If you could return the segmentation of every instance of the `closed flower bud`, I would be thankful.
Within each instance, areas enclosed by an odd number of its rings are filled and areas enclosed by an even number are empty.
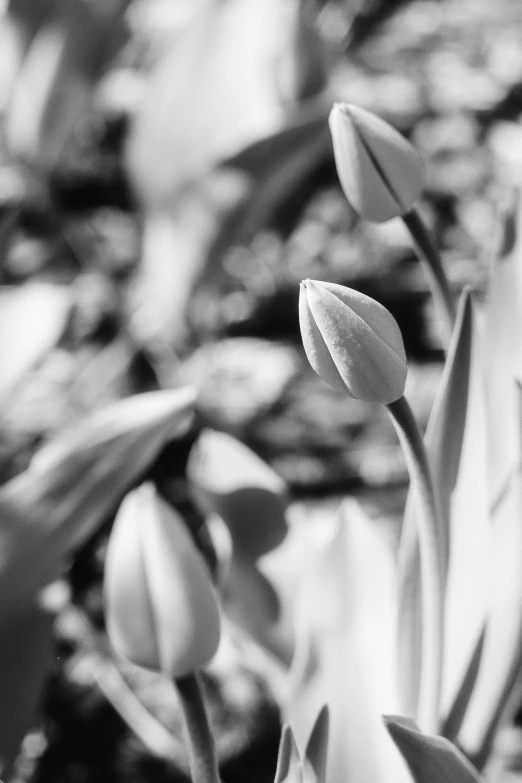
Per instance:
[[[231,532],[234,546],[238,554],[255,559],[276,547],[285,537],[287,530],[285,515],[289,500],[285,482],[256,454],[237,439],[225,433],[207,429],[202,432],[189,457],[187,473],[196,503],[205,514],[216,513],[225,521]]]
[[[353,398],[369,402],[390,403],[400,398],[404,391],[407,372],[407,364],[401,332],[393,316],[380,304],[368,296],[349,288],[336,284],[307,280],[301,283],[299,308],[301,333],[305,350],[311,365],[318,375],[335,389]]]
[[[338,173],[346,198],[357,213],[369,221],[382,222],[409,212],[425,186],[425,174],[422,160],[411,144],[389,124],[370,112],[347,103],[336,103],[330,113],[329,122],[332,135],[335,159]]]
[[[176,678],[189,674],[208,662],[217,650],[220,633],[219,611],[213,587],[204,562],[182,520],[172,508],[158,496],[153,484],[144,484],[125,498],[117,514],[107,549],[104,585],[108,634],[114,649],[134,663]]]

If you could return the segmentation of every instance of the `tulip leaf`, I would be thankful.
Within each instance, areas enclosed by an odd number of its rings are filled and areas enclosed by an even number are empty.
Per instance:
[[[325,701],[329,708],[328,778],[332,780],[362,781],[381,780],[403,772],[402,764],[379,719],[379,715],[386,707],[398,704],[394,651],[395,645],[394,600],[395,566],[392,554],[376,525],[355,501],[343,503],[339,517],[330,519],[329,537],[316,546],[316,553],[299,587],[296,600],[296,652],[290,675],[290,690],[287,705],[287,715],[298,741],[304,745]],[[302,662],[314,664],[307,667]]]
[[[411,721],[393,716],[385,716],[384,719],[387,730],[404,758],[413,777],[415,783],[482,783],[482,779],[477,771],[457,748],[445,738],[423,734]]]
[[[459,735],[459,743],[478,767],[482,767],[488,758],[496,731],[501,720],[522,664],[522,577],[519,554],[522,548],[522,470],[519,466],[492,511],[492,531],[490,548],[491,578],[489,593],[489,607],[484,648],[477,680],[462,729]],[[518,386],[520,418],[522,422],[522,389]]]
[[[149,468],[159,452],[168,441],[185,433],[191,421],[194,392],[189,388],[141,394],[120,401],[96,413],[73,430],[64,434],[38,452],[27,470],[0,488],[0,534],[3,556],[0,566],[0,618],[23,598],[33,596],[35,591],[56,578],[72,550],[86,541],[105,518],[114,510],[124,494]]]
[[[285,780],[288,783],[300,783],[301,779],[300,761],[298,752],[293,733],[289,725],[285,724],[283,728],[279,748],[275,778],[273,783],[283,783]]]
[[[466,289],[460,301],[455,328],[449,349],[442,379],[429,421],[426,438],[426,445],[436,493],[439,500],[441,526],[438,532],[444,566],[447,572],[449,559],[450,517],[452,495],[457,481],[465,430],[473,338],[473,317],[470,293]],[[415,514],[415,506],[410,492],[404,517],[400,556],[399,617],[399,670],[404,710],[416,714],[420,684],[422,624],[421,619],[421,603],[420,559]]]
[[[327,705],[324,705],[320,711],[313,728],[307,744],[303,764],[303,783],[324,783],[326,776],[327,759],[329,724],[329,710]]]
[[[522,309],[520,304],[522,295],[522,230],[522,199],[518,198],[516,214],[508,213],[507,219],[511,227],[508,231],[513,237],[501,239],[495,262],[493,266],[483,314],[484,364],[487,374],[487,384],[486,388],[488,424],[489,484],[492,499],[498,496],[509,477],[518,464],[520,447],[518,433],[518,400],[515,383],[522,375]]]
[[[226,249],[234,245],[248,244],[259,230],[267,225],[284,203],[303,186],[309,176],[323,164],[332,159],[332,144],[327,122],[327,113],[323,108],[313,114],[303,113],[288,127],[252,145],[234,157],[227,160],[223,165],[249,174],[253,180],[251,192],[245,201],[239,204],[223,222],[221,229],[210,250],[208,258],[211,265],[220,258]]]
[[[0,775],[6,775],[17,754],[21,740],[34,719],[40,693],[51,661],[52,641],[52,617],[34,604],[29,606],[20,606],[7,618],[3,617],[0,623],[0,704],[2,705],[0,723]]]
[[[450,709],[444,720],[441,730],[441,735],[452,741],[456,740],[459,732],[477,680],[481,660],[484,647],[485,628],[480,635],[459,689],[454,699]]]

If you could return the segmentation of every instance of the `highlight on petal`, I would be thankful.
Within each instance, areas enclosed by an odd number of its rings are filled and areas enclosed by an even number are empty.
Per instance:
[[[109,542],[106,559],[104,584],[108,634],[116,651],[138,665],[160,671],[173,678],[184,676],[207,663],[216,652],[220,635],[219,611],[213,587],[204,562],[181,518],[157,493],[152,484],[144,484],[126,497],[117,515]]]
[[[354,209],[365,219],[376,222],[382,222],[404,214],[409,211],[425,187],[425,176],[423,162],[411,144],[389,124],[365,109],[346,103],[336,103],[331,111],[329,120],[338,175],[347,199]]]
[[[465,757],[463,753],[445,738],[423,734],[416,726],[413,721],[397,716],[384,716],[383,720],[389,733],[405,760],[414,779],[415,783],[484,783],[478,772]]]
[[[404,392],[407,370],[406,358],[400,329],[392,315],[381,305],[370,297],[343,286],[306,279],[301,285],[299,302],[301,332],[305,351],[312,367],[324,380],[336,389],[354,398],[369,402],[390,403],[400,398]]]

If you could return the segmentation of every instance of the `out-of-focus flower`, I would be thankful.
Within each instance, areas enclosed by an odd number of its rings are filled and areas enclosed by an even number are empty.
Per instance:
[[[183,522],[170,506],[158,496],[152,484],[144,484],[125,498],[116,517],[108,548],[105,569],[105,595],[108,633],[115,650],[138,665],[160,671],[173,678],[185,676],[207,663],[216,652],[220,635],[219,611],[213,587],[202,558],[198,552]]]
[[[369,221],[382,222],[409,212],[425,186],[425,174],[422,160],[411,144],[389,124],[367,110],[345,103],[335,103],[329,118],[338,175],[347,199],[357,213]]]
[[[368,296],[349,288],[335,284],[306,280],[301,285],[299,308],[301,333],[307,356],[314,370],[335,389],[353,398],[369,402],[390,403],[400,398],[404,391],[407,372],[407,364],[401,332],[393,316],[380,304]]]
[[[189,457],[187,472],[197,504],[205,514],[217,513],[229,527],[236,550],[250,559],[255,559],[279,545],[287,533],[285,514],[288,504],[288,496],[285,482],[257,455],[237,439],[225,433],[208,429],[202,432]]]

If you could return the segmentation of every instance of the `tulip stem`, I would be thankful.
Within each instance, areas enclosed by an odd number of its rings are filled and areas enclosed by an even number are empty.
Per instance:
[[[181,706],[184,721],[185,739],[192,783],[220,783],[217,754],[204,700],[203,689],[198,672],[174,679]]]
[[[403,220],[411,235],[430,285],[435,302],[443,316],[446,328],[448,341],[452,334],[456,319],[456,308],[445,271],[441,261],[440,255],[424,222],[417,209],[413,207],[410,211],[403,215]]]
[[[417,512],[421,573],[422,609],[422,660],[418,718],[422,729],[430,733],[437,733],[439,718],[439,706],[442,672],[443,640],[444,572],[438,533],[439,527],[439,511],[429,464],[421,433],[408,403],[404,396],[387,406],[401,443],[405,456],[418,513]]]

